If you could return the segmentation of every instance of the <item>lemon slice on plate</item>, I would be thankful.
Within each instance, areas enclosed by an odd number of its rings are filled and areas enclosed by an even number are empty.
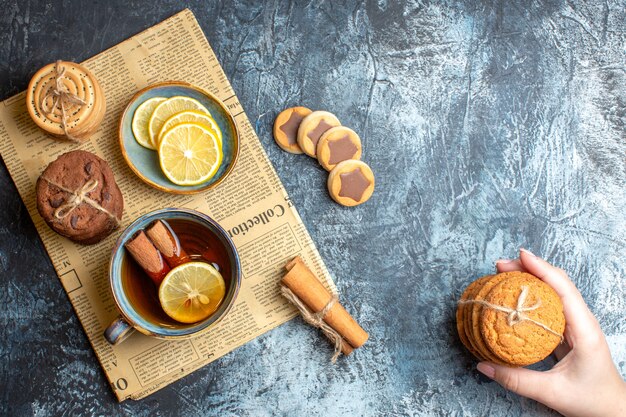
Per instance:
[[[218,170],[223,158],[222,150],[215,135],[208,129],[200,124],[192,123],[181,123],[168,130],[162,138],[158,149],[160,166],[164,174],[169,180],[178,185],[195,185],[200,184],[212,178]]]
[[[224,280],[219,271],[211,265],[203,262],[188,262],[171,270],[164,279],[159,288],[159,300],[164,312],[174,320],[184,323],[194,323],[205,319],[216,311],[224,298],[226,289]]]
[[[209,130],[213,132],[218,140],[218,143],[221,149],[222,143],[222,133],[219,127],[209,112],[205,113],[197,110],[188,110],[173,115],[165,122],[157,136],[157,140],[156,142],[158,145],[166,131],[179,124],[191,122],[201,124]]]
[[[145,101],[138,106],[134,113],[131,125],[133,134],[136,140],[140,145],[149,149],[156,149],[152,144],[150,138],[150,133],[148,127],[150,119],[155,108],[161,103],[168,99],[164,97],[154,97]]]
[[[150,140],[152,145],[157,148],[158,135],[166,121],[172,116],[178,113],[189,110],[198,110],[207,114],[209,114],[208,110],[197,100],[186,96],[174,96],[157,105],[150,118],[148,128],[150,136]]]

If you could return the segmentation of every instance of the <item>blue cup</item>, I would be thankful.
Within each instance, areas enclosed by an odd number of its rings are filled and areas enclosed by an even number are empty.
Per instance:
[[[189,338],[209,329],[221,320],[230,310],[234,304],[241,285],[241,265],[238,253],[227,232],[207,215],[188,209],[166,208],[143,215],[133,222],[122,234],[117,241],[112,252],[109,270],[110,283],[112,294],[120,314],[118,318],[112,322],[104,332],[105,340],[114,345],[120,343],[136,330],[146,335],[164,339],[176,339]],[[167,318],[159,318],[159,314],[164,317],[164,312],[154,312],[160,307],[156,300],[156,308],[147,308],[134,299],[129,288],[124,281],[129,279],[123,276],[124,265],[133,261],[124,246],[126,242],[140,230],[145,228],[155,221],[160,219],[171,222],[182,221],[192,224],[199,234],[206,233],[210,234],[212,238],[212,243],[220,247],[222,251],[226,253],[229,275],[223,277],[228,286],[224,299],[216,311],[204,320],[190,324],[179,323]]]

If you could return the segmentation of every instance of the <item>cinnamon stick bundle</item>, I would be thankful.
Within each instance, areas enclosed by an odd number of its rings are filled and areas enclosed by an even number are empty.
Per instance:
[[[158,288],[164,278],[171,269],[164,259],[161,253],[154,245],[142,229],[128,241],[124,245],[131,255],[146,273],[153,281]]]
[[[289,262],[285,267],[287,272],[281,281],[297,298],[294,303],[299,308],[306,320],[306,312],[296,304],[299,300],[310,309],[314,316],[324,314],[320,318],[334,330],[341,338],[340,348],[343,354],[348,355],[355,349],[363,345],[367,340],[369,336],[345,309],[310,270],[299,256]],[[325,333],[332,341],[334,337],[325,331]]]
[[[186,262],[190,259],[185,251],[181,246],[179,239],[168,223],[163,220],[158,220],[145,230],[148,237],[154,245],[163,256],[168,265],[173,268]]]

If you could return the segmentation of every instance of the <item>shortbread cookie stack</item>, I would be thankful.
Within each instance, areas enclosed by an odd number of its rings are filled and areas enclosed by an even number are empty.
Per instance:
[[[276,118],[273,131],[275,140],[279,147],[288,152],[296,154],[305,154],[318,160],[320,164],[329,174],[327,185],[330,196],[338,203],[345,206],[355,206],[366,202],[373,193],[375,185],[375,178],[372,170],[366,163],[361,161],[362,151],[362,145],[359,135],[351,129],[342,125],[337,117],[328,111],[312,111],[305,107],[292,107],[281,112]]]
[[[95,76],[85,67],[77,63],[62,61],[58,61],[42,67],[31,79],[27,92],[26,101],[28,112],[35,123],[46,132],[56,137],[65,138],[77,142],[83,142],[96,131],[103,119],[106,109],[106,101],[102,90]]]
[[[525,272],[507,272],[482,277],[470,284],[464,291],[458,304],[456,315],[459,337],[468,350],[477,358],[498,364],[517,367],[529,365],[545,359],[562,341],[565,322],[561,300],[554,290],[539,278]]]

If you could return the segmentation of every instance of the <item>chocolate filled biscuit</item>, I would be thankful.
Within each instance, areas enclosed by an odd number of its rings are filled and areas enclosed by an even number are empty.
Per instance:
[[[304,118],[299,126],[297,140],[300,147],[304,153],[316,159],[317,145],[322,135],[328,130],[341,125],[340,121],[331,113],[324,111],[315,111]]]
[[[123,198],[120,190],[115,181],[112,170],[104,160],[87,151],[77,150],[64,154],[48,165],[37,181],[36,190],[38,211],[47,224],[56,232],[78,243],[87,244],[97,243],[107,236],[119,226],[123,210]]]
[[[356,160],[360,160],[362,151],[361,142],[358,134],[351,129],[344,126],[339,126],[327,130],[321,137],[317,145],[317,158],[319,162],[327,171],[331,171],[337,164],[343,161],[351,159]]]
[[[298,130],[303,119],[313,112],[305,107],[293,107],[284,110],[275,119],[273,130],[274,139],[280,148],[288,152],[295,154],[301,154],[303,152],[298,144],[297,138]]]
[[[364,162],[357,160],[346,160],[337,164],[334,169],[330,172],[327,184],[330,196],[338,203],[345,206],[355,206],[363,203],[369,199],[374,191],[375,183],[374,175],[370,167]]]

